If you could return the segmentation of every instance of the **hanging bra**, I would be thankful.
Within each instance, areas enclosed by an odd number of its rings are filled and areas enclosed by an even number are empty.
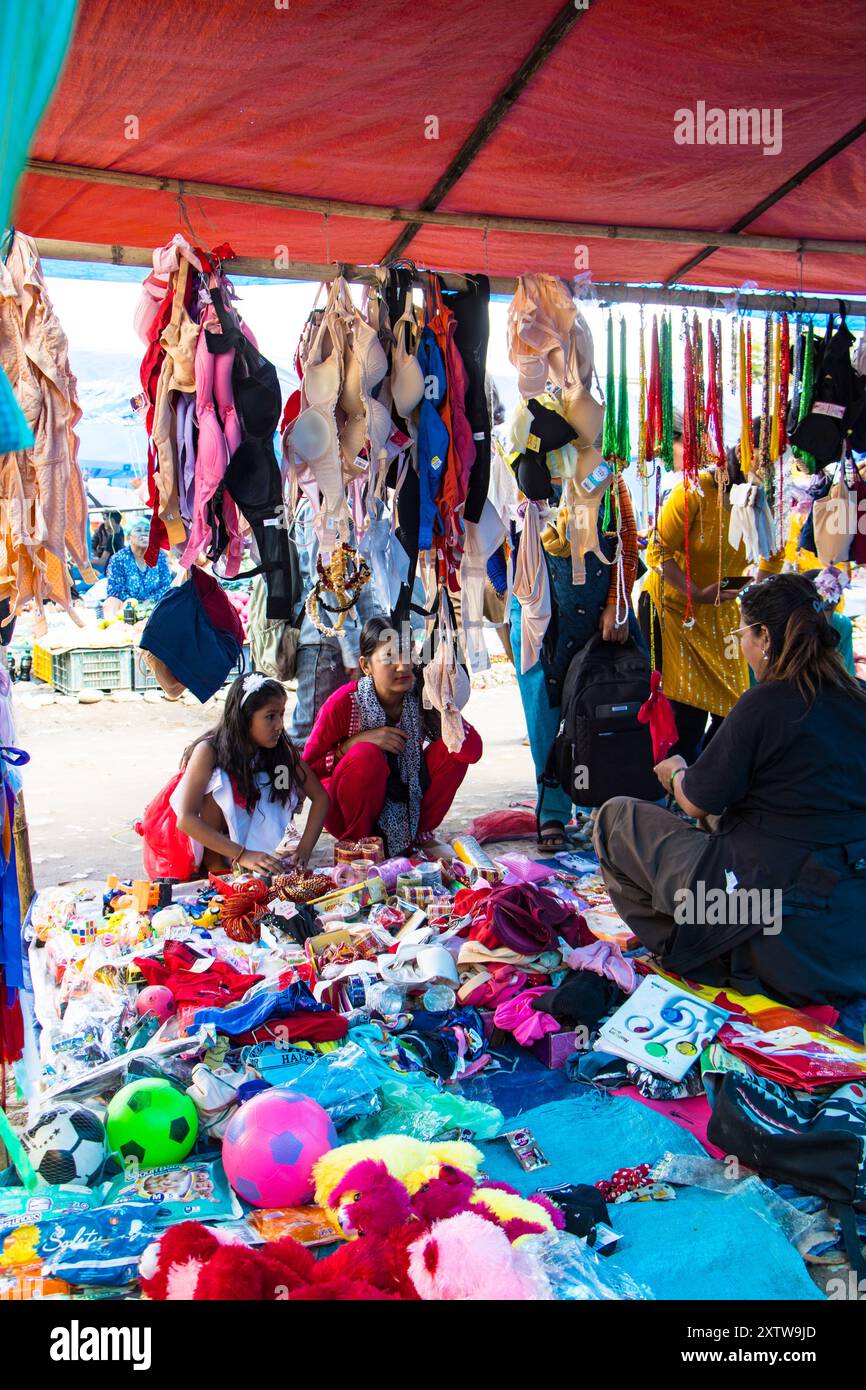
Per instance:
[[[469,676],[458,656],[457,634],[453,605],[444,584],[439,584],[434,612],[437,641],[433,656],[424,669],[423,699],[424,705],[437,711],[440,715],[442,739],[450,753],[459,752],[465,739],[466,731],[460,711],[469,701],[471,690]]]
[[[328,331],[328,325],[322,322],[322,343],[319,350],[323,351],[325,337],[330,341],[331,350],[328,355],[315,362],[308,362],[304,369],[303,386],[307,404],[314,407],[326,407],[336,399],[340,388],[340,362],[337,347]]]
[[[372,393],[388,373],[388,360],[376,331],[353,306],[348,326],[343,387],[339,403],[346,416],[345,422],[340,431],[340,445],[344,466],[353,477],[366,473],[369,468],[355,469],[355,462],[365,443],[370,443],[370,461],[376,462],[390,435],[391,418],[384,406],[373,397]]]
[[[395,343],[392,355],[391,390],[393,402],[398,414],[404,419],[408,419],[420,403],[424,393],[424,376],[414,350],[416,342],[418,328],[413,308],[411,291],[407,291],[403,314],[395,326]],[[407,332],[413,351],[409,352],[406,346]]]
[[[611,563],[601,550],[598,529],[598,512],[608,487],[612,485],[609,471],[597,482],[595,473],[604,460],[601,452],[594,448],[579,450],[575,477],[566,480],[563,487],[562,504],[568,514],[568,526],[572,566],[572,583],[578,585],[586,583],[585,559],[587,554],[593,554],[605,565]]]
[[[508,309],[509,358],[518,371],[518,388],[522,397],[529,399],[543,394],[548,380],[561,385],[564,381],[570,336],[573,332],[577,313],[573,300],[562,281],[557,277],[544,274],[529,274],[519,277],[517,289]]]
[[[177,273],[170,321],[160,336],[160,342],[171,362],[171,366],[165,389],[191,393],[195,392],[195,356],[200,327],[190,316],[184,305],[190,263],[183,258]]]
[[[304,487],[316,511],[314,525],[323,560],[328,561],[337,541],[349,539],[349,518],[342,470],[335,412],[341,387],[342,365],[345,354],[345,329],[340,310],[349,300],[345,281],[340,276],[331,286],[325,309],[306,358],[301,389],[301,410],[293,424],[287,428],[285,439],[290,462],[300,474],[298,463],[313,476],[315,488]],[[325,340],[330,344],[330,352],[324,356]]]
[[[594,398],[582,380],[577,337],[577,333],[573,332],[570,337],[566,371],[566,380],[561,393],[561,406],[562,412],[577,434],[576,444],[580,448],[587,448],[595,445],[603,426],[605,407]],[[592,358],[590,349],[590,372]],[[584,353],[584,369],[586,359]]]

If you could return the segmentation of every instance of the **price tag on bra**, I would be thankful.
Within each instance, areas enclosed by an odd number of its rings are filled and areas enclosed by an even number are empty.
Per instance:
[[[601,485],[605,483],[610,476],[611,472],[611,468],[606,462],[601,461],[581,483],[582,490],[589,494],[595,492]]]

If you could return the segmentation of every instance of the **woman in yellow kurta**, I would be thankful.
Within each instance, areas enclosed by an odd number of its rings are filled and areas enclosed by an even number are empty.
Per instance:
[[[683,480],[677,482],[662,505],[657,526],[651,532],[645,560],[650,571],[640,601],[639,618],[649,645],[651,611],[655,619],[656,660],[662,672],[664,692],[672,702],[680,736],[675,750],[690,763],[698,753],[710,715],[712,720],[705,738],[709,739],[749,684],[748,668],[735,633],[740,621],[735,589],[718,589],[720,533],[721,525],[721,578],[741,576],[747,571],[744,547],[733,548],[728,539],[730,515],[727,487],[718,485],[714,468],[700,472],[700,493],[691,487],[688,496],[688,530],[690,585],[693,626],[683,626],[687,610],[686,557],[686,500]],[[682,445],[677,436],[680,423],[675,412],[674,464],[682,468]]]

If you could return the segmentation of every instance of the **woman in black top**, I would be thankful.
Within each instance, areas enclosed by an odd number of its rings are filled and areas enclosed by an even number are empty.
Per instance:
[[[866,995],[866,686],[848,674],[836,650],[838,639],[813,583],[802,575],[782,574],[751,585],[741,594],[743,625],[738,631],[743,651],[758,683],[741,697],[703,753],[690,768],[681,757],[667,758],[655,768],[660,781],[700,829],[660,806],[625,798],[614,798],[599,809],[594,843],[615,909],[664,966],[695,981],[769,995],[789,1003],[837,1003]]]
[[[124,533],[121,523],[122,519],[119,511],[112,511],[104,514],[103,520],[93,535],[91,561],[94,568],[104,571],[107,567],[109,560],[124,547]]]

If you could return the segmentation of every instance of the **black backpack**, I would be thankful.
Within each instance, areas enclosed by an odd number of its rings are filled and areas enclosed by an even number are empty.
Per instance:
[[[545,786],[561,786],[577,805],[597,807],[613,796],[622,795],[654,801],[659,800],[663,792],[653,770],[655,762],[649,726],[638,721],[638,712],[650,694],[650,665],[646,656],[631,638],[623,644],[605,640],[596,633],[572,659],[563,686],[561,723],[542,780]]]

